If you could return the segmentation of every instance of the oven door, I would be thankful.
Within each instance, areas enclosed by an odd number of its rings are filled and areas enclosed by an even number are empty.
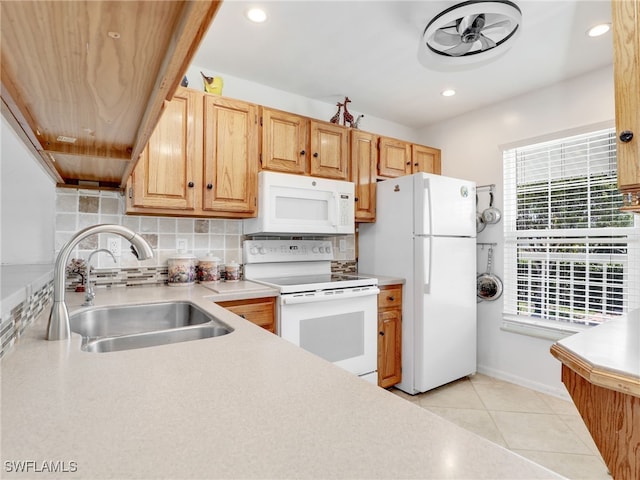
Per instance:
[[[286,294],[280,295],[279,322],[279,333],[281,337],[308,351],[317,355],[373,383],[377,383],[377,295],[379,291],[378,287],[369,286],[327,291]]]

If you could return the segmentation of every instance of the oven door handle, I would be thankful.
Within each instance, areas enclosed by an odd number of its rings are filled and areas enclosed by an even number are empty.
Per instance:
[[[351,290],[342,290],[331,293],[320,293],[316,292],[296,294],[288,294],[280,296],[281,304],[291,305],[296,304],[310,303],[339,300],[374,295],[378,295],[379,291],[378,287],[368,287],[366,288],[359,288]]]

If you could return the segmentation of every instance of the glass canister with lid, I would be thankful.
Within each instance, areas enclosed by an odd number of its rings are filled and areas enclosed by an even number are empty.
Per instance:
[[[230,282],[239,281],[240,277],[240,265],[234,261],[229,262],[231,263],[226,264],[225,269],[225,277],[226,281]]]
[[[196,279],[196,262],[197,260],[195,256],[187,253],[179,252],[177,255],[168,259],[168,286],[186,286],[194,284]]]
[[[220,258],[209,253],[198,260],[197,270],[197,279],[199,283],[213,283],[220,280]]]

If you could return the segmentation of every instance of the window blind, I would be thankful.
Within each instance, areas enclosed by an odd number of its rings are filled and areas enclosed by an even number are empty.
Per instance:
[[[632,214],[620,212],[622,196],[617,189],[616,132],[610,128],[503,151],[505,199],[504,211],[505,245],[505,289],[504,314],[507,319],[534,323],[557,322],[559,328],[566,330],[567,324],[594,325],[638,307],[640,303],[640,272],[639,231]]]

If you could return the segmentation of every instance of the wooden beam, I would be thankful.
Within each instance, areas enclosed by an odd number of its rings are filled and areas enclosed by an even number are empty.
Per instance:
[[[165,101],[171,100],[181,81],[200,43],[220,6],[221,1],[205,1],[191,0],[186,2],[181,16],[173,32],[170,44],[155,82],[152,95],[148,103],[133,146],[130,165],[125,169],[121,182],[123,188],[158,122]]]

